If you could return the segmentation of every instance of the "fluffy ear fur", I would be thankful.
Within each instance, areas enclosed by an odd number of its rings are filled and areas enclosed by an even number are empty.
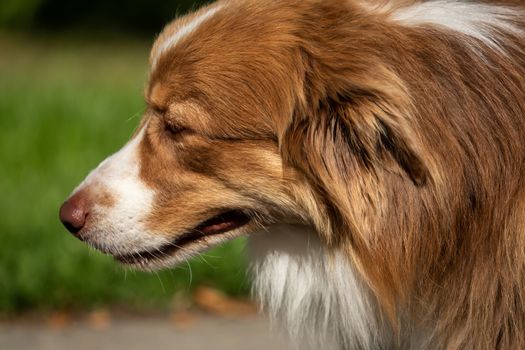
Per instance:
[[[384,82],[377,86],[360,87],[352,86],[344,87],[339,91],[331,91],[328,87],[324,89],[328,94],[310,102],[306,108],[298,108],[281,141],[281,147],[284,158],[301,168],[315,183],[328,192],[330,188],[337,184],[344,186],[357,174],[370,176],[377,179],[383,171],[395,173],[418,186],[423,186],[431,179],[423,147],[417,133],[416,119],[411,118],[410,103],[408,96],[396,78],[388,84]],[[306,95],[314,96],[313,88]]]
[[[360,271],[379,298],[384,310],[392,322],[396,322],[396,300],[403,299],[403,280],[396,271],[376,270],[376,266],[388,266],[388,264],[373,264],[381,255],[376,256],[368,243],[376,238],[390,213],[386,203],[389,191],[386,186],[402,186],[412,193],[432,181],[429,165],[431,161],[417,133],[417,121],[412,117],[410,100],[402,84],[395,75],[385,69],[378,75],[355,81],[348,77],[331,82],[314,81],[311,76],[305,80],[305,104],[299,104],[290,123],[282,134],[281,149],[284,159],[302,170],[332,211],[330,219],[338,235],[320,231],[325,237],[326,241],[351,250]]]

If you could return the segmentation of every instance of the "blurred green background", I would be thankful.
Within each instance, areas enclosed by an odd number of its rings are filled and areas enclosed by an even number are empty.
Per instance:
[[[83,310],[112,306],[149,310],[168,307],[176,294],[190,294],[193,288],[203,284],[217,288],[233,296],[245,294],[249,288],[246,276],[242,241],[236,241],[207,253],[186,265],[156,274],[126,271],[110,258],[88,248],[65,231],[58,220],[58,208],[69,193],[101,160],[124,144],[137,125],[143,108],[142,91],[147,74],[148,52],[155,36],[169,20],[203,3],[191,1],[152,1],[140,0],[118,1],[0,0],[0,314],[63,309]]]

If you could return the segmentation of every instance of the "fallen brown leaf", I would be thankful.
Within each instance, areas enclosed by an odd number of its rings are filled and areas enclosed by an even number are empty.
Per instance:
[[[196,318],[195,315],[188,311],[176,311],[171,314],[170,318],[173,323],[177,328],[186,329],[191,327],[195,321]]]
[[[93,328],[97,330],[104,330],[110,327],[111,323],[111,317],[110,313],[106,310],[102,309],[97,310],[93,311],[88,315],[87,321],[88,320],[89,325]]]
[[[207,287],[199,287],[195,292],[193,296],[194,303],[203,310],[207,312],[221,316],[232,317],[242,317],[251,316],[257,313],[257,308],[253,303],[248,300],[230,298],[223,293],[215,289]]]
[[[46,321],[47,326],[53,329],[60,330],[58,329],[63,329],[69,326],[72,322],[72,318],[71,314],[63,311],[57,311],[49,315]]]

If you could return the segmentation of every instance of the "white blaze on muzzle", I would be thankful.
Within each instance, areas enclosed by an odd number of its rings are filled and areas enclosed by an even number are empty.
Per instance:
[[[145,219],[152,209],[155,192],[140,179],[140,163],[139,148],[145,133],[146,125],[139,131],[123,148],[100,163],[75,190],[71,197],[81,193],[88,193],[89,211],[86,223],[80,234],[86,242],[103,251],[115,254],[125,254],[152,249],[168,242],[163,236],[149,232],[145,224]],[[101,203],[100,199],[102,192],[110,198],[110,204]]]

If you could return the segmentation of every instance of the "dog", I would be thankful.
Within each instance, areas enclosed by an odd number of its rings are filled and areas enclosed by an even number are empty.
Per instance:
[[[59,210],[61,221],[75,236],[126,265],[148,271],[169,267],[222,242],[247,234],[253,258],[254,291],[267,313],[281,321],[293,336],[323,349],[525,349],[525,10],[522,4],[459,2],[449,0],[384,2],[357,0],[219,0],[168,24],[157,38],[151,51],[149,79],[145,91],[146,107],[142,121],[130,141],[91,172]]]

